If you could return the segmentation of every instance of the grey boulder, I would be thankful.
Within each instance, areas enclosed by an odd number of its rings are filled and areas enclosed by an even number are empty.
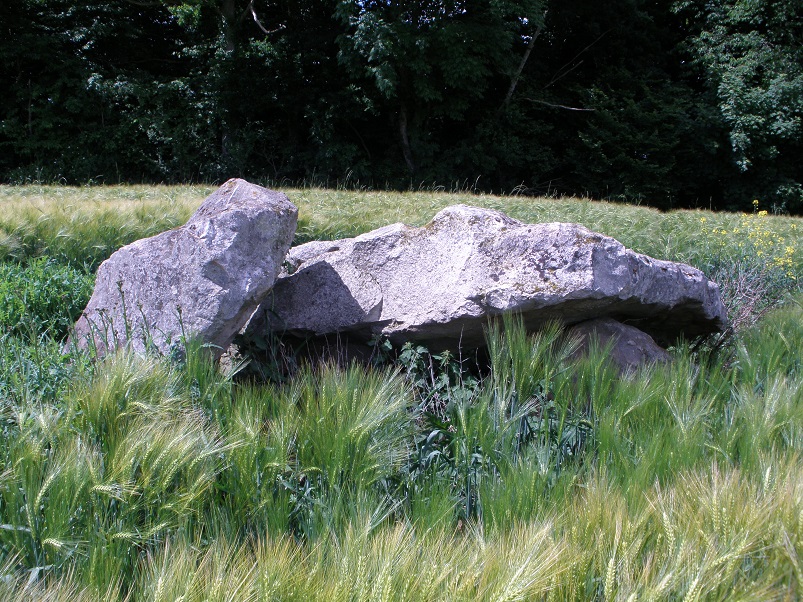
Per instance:
[[[86,308],[76,324],[72,340],[82,348],[93,347],[102,355],[117,347],[128,344],[140,352],[149,344],[166,354],[184,335],[198,337],[212,348],[215,358],[225,350],[272,287],[294,236],[297,220],[297,208],[282,194],[233,178],[207,198],[185,225],[150,238],[139,240],[118,250],[98,268],[94,292]]]
[[[575,325],[568,329],[566,335],[571,338],[577,339],[579,346],[573,357],[585,356],[594,343],[603,349],[608,349],[608,358],[615,367],[622,373],[634,370],[642,366],[668,362],[671,358],[670,354],[656,343],[649,335],[634,327],[609,318],[599,318],[585,321]]]
[[[525,224],[493,210],[457,205],[439,212],[429,224],[416,229],[397,223],[351,239],[308,243],[289,250],[287,267],[245,331],[261,335],[266,329],[301,337],[347,335],[350,340],[367,340],[379,334],[398,344],[410,340],[444,348],[482,346],[487,319],[510,311],[521,314],[528,329],[534,331],[553,319],[568,325],[594,318],[609,317],[630,323],[666,344],[683,335],[690,338],[722,330],[728,323],[717,285],[688,265],[659,260],[628,250],[618,241],[573,223]]]

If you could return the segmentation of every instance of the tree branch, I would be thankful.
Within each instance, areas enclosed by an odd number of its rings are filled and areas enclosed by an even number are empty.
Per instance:
[[[143,7],[151,7],[162,6],[161,0],[143,1],[145,0],[125,0],[127,3],[138,6]]]
[[[408,135],[407,109],[405,104],[402,102],[400,107],[399,116],[399,132],[403,155],[406,164],[411,174],[415,174],[415,167],[412,156]]]
[[[250,0],[248,5],[243,13],[241,19],[245,17],[247,13],[250,14],[254,22],[265,35],[268,35],[285,29],[285,25],[281,24],[276,28],[272,30],[267,30],[264,26],[259,19],[254,7],[254,0]]]
[[[583,60],[567,69],[567,67],[600,41],[600,40],[612,30],[610,29],[604,32],[588,45],[577,53],[573,58],[562,66],[555,74],[552,78],[543,88],[546,89],[570,73],[581,65]]]
[[[535,103],[544,105],[552,108],[556,108],[573,111],[592,112],[596,111],[596,109],[590,108],[586,108],[572,107],[564,105],[552,103],[546,101],[535,99],[529,98],[525,98],[525,100]]]
[[[539,25],[531,37],[521,61],[515,73],[511,79],[511,83],[501,107],[506,107],[509,103],[515,90],[520,77],[531,53],[536,40],[542,32],[542,26]]]

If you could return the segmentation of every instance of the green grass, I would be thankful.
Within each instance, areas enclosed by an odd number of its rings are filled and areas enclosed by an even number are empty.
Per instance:
[[[738,243],[745,242],[745,228],[735,233],[743,219],[742,215],[696,210],[665,213],[645,207],[597,202],[589,199],[512,197],[430,192],[361,192],[311,188],[283,190],[299,208],[299,225],[296,243],[317,239],[332,239],[352,236],[395,222],[416,226],[425,224],[441,209],[458,202],[500,210],[519,220],[534,222],[560,221],[575,222],[616,238],[634,250],[667,259],[703,263],[722,257],[742,256]],[[0,207],[4,208],[0,222],[0,250],[4,257],[26,257],[44,253],[55,256],[61,253],[72,259],[84,260],[87,254],[103,258],[125,243],[183,223],[214,187],[143,186],[106,187],[0,186]],[[795,241],[803,225],[803,219],[767,215],[763,221],[772,232],[796,247],[794,257],[798,266],[803,260],[803,250]],[[745,211],[752,216],[753,207],[746,203]]]
[[[7,305],[22,316],[1,322],[0,356],[0,598],[16,600],[706,600],[798,599],[803,593],[803,297],[798,284],[803,278],[794,218],[688,212],[661,214],[648,209],[575,200],[478,197],[432,193],[362,193],[316,190],[287,191],[302,209],[299,240],[350,235],[399,219],[420,225],[446,204],[465,202],[495,206],[521,219],[579,221],[657,257],[683,259],[710,270],[730,270],[736,290],[765,299],[731,304],[744,318],[735,336],[720,348],[672,348],[673,362],[621,376],[607,364],[605,349],[594,349],[586,359],[569,361],[572,348],[555,327],[528,336],[513,319],[488,332],[491,369],[479,379],[450,357],[411,346],[399,351],[399,361],[376,367],[303,366],[292,378],[263,384],[222,373],[192,344],[184,361],[122,353],[96,363],[62,346],[63,324],[85,300],[88,271],[120,244],[182,222],[208,190],[184,188],[1,188],[5,297]],[[32,303],[14,304],[16,290],[28,292]],[[784,301],[766,314],[768,294]],[[55,301],[46,294],[50,287],[65,293]]]
[[[590,199],[511,197],[438,192],[366,192],[309,188],[283,190],[299,208],[299,223],[295,244],[316,240],[349,237],[398,221],[415,227],[426,223],[441,209],[460,202],[500,210],[520,220],[530,222],[574,222],[617,239],[630,248],[657,258],[690,263],[719,282],[727,296],[732,319],[739,324],[747,322],[790,290],[802,290],[803,245],[800,241],[803,219],[759,214],[753,204],[745,203],[747,214],[713,213],[705,210],[662,212],[645,207],[597,202]],[[93,269],[121,245],[181,225],[214,188],[183,186],[124,186],[112,187],[0,186],[0,261],[26,262],[44,254],[77,267]]]

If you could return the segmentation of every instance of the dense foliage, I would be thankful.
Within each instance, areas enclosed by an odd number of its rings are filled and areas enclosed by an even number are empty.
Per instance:
[[[64,337],[88,302],[94,283],[94,277],[84,271],[43,258],[38,258],[26,266],[0,263],[0,333],[9,333],[16,336],[25,335],[37,336],[48,333],[57,338]]]
[[[399,1],[299,0],[128,0],[122,1],[8,0],[0,21],[0,76],[6,85],[0,103],[0,179],[9,182],[209,182],[237,176],[280,182],[326,182],[352,186],[399,187],[443,185],[492,190],[567,193],[648,203],[661,208],[684,206],[748,209],[753,198],[782,211],[803,212],[803,167],[800,161],[803,108],[803,63],[799,42],[803,28],[803,6],[795,0],[752,2],[745,0],[614,0],[603,3],[587,0],[405,0]]]

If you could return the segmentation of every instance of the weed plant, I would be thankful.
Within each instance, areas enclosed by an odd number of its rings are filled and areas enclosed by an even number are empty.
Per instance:
[[[27,265],[0,262],[0,333],[20,337],[34,338],[47,333],[58,340],[64,338],[89,300],[94,284],[94,276],[83,269],[77,269],[43,257],[32,259]]]
[[[781,245],[774,239],[771,258],[793,246],[792,263],[783,265],[786,302],[756,320],[745,320],[726,348],[704,350],[684,343],[671,350],[674,361],[620,374],[608,363],[607,349],[593,346],[585,359],[573,358],[574,341],[562,339],[556,326],[529,335],[513,318],[488,328],[488,369],[477,370],[476,361],[411,345],[396,351],[398,359],[378,366],[301,365],[292,377],[262,384],[214,367],[202,347],[190,341],[182,358],[143,356],[124,351],[96,363],[63,346],[57,325],[71,320],[71,308],[84,302],[85,285],[63,285],[65,298],[23,305],[21,322],[44,327],[18,329],[7,320],[0,346],[0,598],[12,600],[710,600],[799,599],[803,594],[803,294],[793,292],[801,277],[797,243],[791,235]],[[631,219],[630,244],[642,250],[661,244],[700,265],[722,261],[740,238],[731,225],[749,219],[778,235],[798,222],[769,216],[717,216],[696,211],[662,215],[641,208],[601,206],[582,201],[477,198],[484,203],[509,202],[513,212],[556,216],[622,230]],[[48,274],[70,274],[83,283],[83,258],[100,256],[51,241],[41,229],[38,240],[3,268],[24,286],[47,290]],[[388,204],[426,219],[448,195],[387,195]],[[130,221],[126,237],[141,227],[119,206],[113,219]],[[700,217],[729,232],[702,236]],[[300,191],[317,198],[341,192]],[[320,235],[325,229],[309,220],[305,226]],[[104,238],[87,233],[84,245]],[[343,234],[333,217],[331,233]],[[33,258],[43,252],[59,261]],[[413,208],[397,206],[408,197]]]

